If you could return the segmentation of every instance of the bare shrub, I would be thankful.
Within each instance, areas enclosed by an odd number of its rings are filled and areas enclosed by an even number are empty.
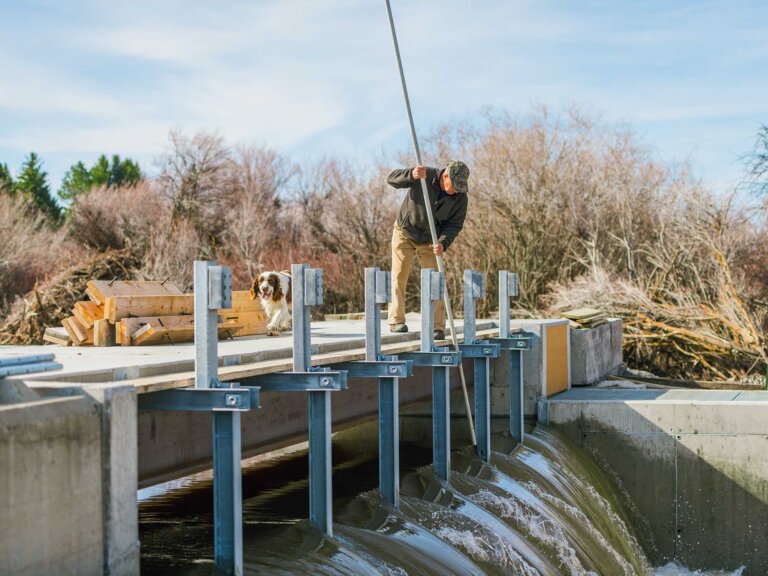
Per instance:
[[[29,291],[40,280],[53,275],[66,266],[81,253],[77,246],[65,242],[65,233],[61,230],[54,230],[48,224],[47,218],[31,207],[28,201],[22,198],[0,193],[0,314],[8,309],[15,297]]]
[[[633,278],[641,277],[647,269],[646,248],[663,225],[667,212],[679,202],[680,190],[695,186],[684,173],[677,175],[653,161],[650,152],[637,144],[631,130],[601,123],[575,110],[557,116],[542,108],[526,116],[515,118],[503,113],[488,113],[481,125],[443,128],[433,133],[428,145],[432,158],[439,154],[441,164],[452,157],[464,158],[471,168],[469,213],[459,243],[449,252],[451,286],[460,286],[462,268],[495,272],[489,279],[489,291],[481,312],[487,314],[496,307],[497,293],[495,270],[504,269],[519,271],[521,281],[520,306],[530,310],[541,309],[541,299],[552,282],[562,282],[600,266]],[[460,305],[460,290],[453,290],[456,306]]]
[[[170,202],[172,221],[184,219],[197,228],[201,237],[208,237],[215,243],[225,226],[224,213],[224,199],[232,188],[230,151],[220,136],[206,132],[199,132],[190,138],[177,131],[171,131],[169,136],[170,150],[159,159],[160,174],[158,178],[160,189]]]
[[[99,250],[130,248],[141,255],[149,246],[150,238],[159,233],[166,233],[171,223],[171,211],[169,202],[159,194],[157,187],[152,182],[142,181],[133,186],[96,188],[76,196],[71,208],[68,226],[70,236],[81,244]]]
[[[215,260],[215,255],[206,241],[200,238],[199,233],[195,226],[191,221],[185,219],[176,221],[172,227],[164,228],[150,237],[149,244],[143,258],[143,264],[137,272],[137,278],[145,280],[162,280],[167,278],[172,281],[184,291],[192,291],[194,283],[193,264],[195,260]]]
[[[286,228],[291,228],[283,214],[285,187],[297,169],[274,151],[266,148],[245,147],[239,149],[231,165],[231,189],[225,198],[227,226],[223,233],[223,249],[230,261],[236,263],[236,269],[242,278],[236,279],[239,284],[240,280],[253,278],[260,270],[265,270],[265,260],[274,256],[277,247],[292,240],[290,233],[286,234]]]
[[[306,235],[304,240],[316,254],[315,260],[339,271],[337,276],[328,275],[325,284],[327,291],[327,306],[336,311],[361,310],[363,303],[363,268],[375,266],[389,269],[390,237],[397,210],[396,195],[387,184],[384,171],[380,167],[372,176],[354,164],[326,159],[305,170],[299,178],[297,201],[301,208],[302,220]]]

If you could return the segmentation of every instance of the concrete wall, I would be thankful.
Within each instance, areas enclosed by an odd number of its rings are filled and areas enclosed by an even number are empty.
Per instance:
[[[72,575],[101,574],[103,557],[101,481],[101,421],[97,405],[83,397],[71,397],[0,406],[0,509],[2,516],[0,523],[0,575]]]
[[[136,575],[139,570],[138,517],[136,499],[136,396],[134,387],[110,384],[78,387],[69,384],[31,391],[18,382],[0,381],[0,387],[13,393],[3,394],[0,414],[0,574],[5,575]]]
[[[570,330],[570,341],[571,353],[570,357],[571,385],[576,386],[595,384],[610,374],[617,374],[623,360],[622,350],[623,324],[622,319],[609,319],[606,323],[595,328]]]
[[[596,456],[606,467],[614,472],[645,521],[656,547],[646,545],[655,564],[662,564],[674,559],[689,567],[734,570],[743,565],[747,566],[746,574],[768,574],[768,458],[768,392],[749,392],[590,390],[572,390],[548,403],[546,409],[549,423],[557,427]],[[721,400],[729,394],[738,394],[738,400]],[[584,391],[591,395],[579,398],[575,393]]]

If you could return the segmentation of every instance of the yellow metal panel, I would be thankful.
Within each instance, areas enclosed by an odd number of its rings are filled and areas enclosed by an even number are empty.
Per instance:
[[[568,348],[569,328],[567,324],[560,324],[556,325],[550,325],[545,327],[546,335],[546,396],[549,397],[553,395],[564,391],[568,389]]]

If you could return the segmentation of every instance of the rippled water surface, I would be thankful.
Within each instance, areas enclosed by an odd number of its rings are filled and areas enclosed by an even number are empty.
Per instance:
[[[578,448],[548,428],[539,426],[527,437],[525,446],[517,446],[502,433],[495,436],[491,466],[480,461],[469,448],[452,454],[451,486],[442,485],[431,471],[431,446],[407,442],[401,444],[401,506],[395,510],[379,497],[376,428],[371,424],[333,436],[334,537],[328,539],[308,524],[307,456],[305,448],[261,458],[245,467],[243,483],[244,554],[245,574],[338,575],[543,575],[632,575],[685,576],[700,574],[672,564],[654,570],[648,562],[631,523],[632,512],[600,468]],[[143,575],[213,575],[212,493],[210,476],[205,475],[139,492]]]

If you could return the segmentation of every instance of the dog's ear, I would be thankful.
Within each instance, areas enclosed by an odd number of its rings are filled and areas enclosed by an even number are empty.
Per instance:
[[[292,279],[290,275],[288,275],[288,288],[286,296],[286,300],[289,305],[292,303]]]
[[[283,294],[280,278],[277,274],[272,274],[270,280],[274,281],[273,282],[273,286],[272,301],[278,302],[282,298]]]
[[[261,282],[261,274],[259,274],[253,282],[250,291],[250,296],[252,300],[257,300],[259,293],[259,285]]]

